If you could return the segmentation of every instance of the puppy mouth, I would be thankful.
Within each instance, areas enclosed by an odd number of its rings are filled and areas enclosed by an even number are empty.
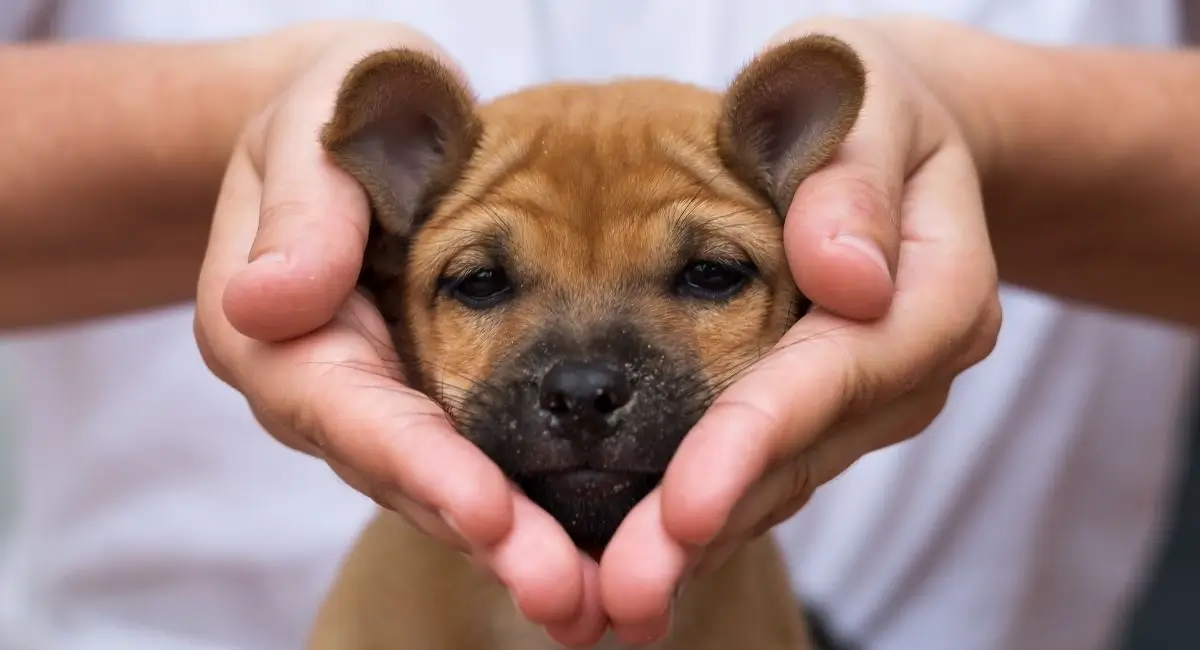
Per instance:
[[[629,511],[657,486],[664,473],[655,473],[580,467],[571,469],[522,474],[514,478],[515,483],[531,501],[544,509],[561,524],[579,549],[597,560]]]
[[[591,500],[603,500],[622,496],[630,492],[646,492],[661,480],[662,474],[656,473],[616,470],[598,469],[585,467],[541,473],[520,478],[534,478],[542,489],[562,495],[571,495],[578,499]],[[527,482],[518,479],[518,483]]]

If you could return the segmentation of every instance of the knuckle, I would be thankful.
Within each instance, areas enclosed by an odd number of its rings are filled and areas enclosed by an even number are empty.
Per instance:
[[[710,411],[727,410],[735,414],[738,419],[755,423],[758,431],[777,431],[782,430],[783,420],[779,415],[770,411],[755,403],[739,399],[725,398],[727,399],[719,399],[710,407]]]
[[[289,430],[319,448],[327,449],[329,441],[322,426],[317,407],[312,398],[304,398],[297,402],[294,408],[288,409],[286,422]]]
[[[259,217],[260,222],[259,233],[256,242],[265,236],[274,234],[277,229],[283,228],[306,215],[309,207],[306,202],[298,200],[281,200],[261,205]]]
[[[397,505],[387,492],[378,485],[368,480],[350,467],[330,458],[327,463],[330,468],[341,481],[354,490],[365,496],[382,509],[399,512]]]
[[[279,422],[261,409],[250,403],[250,410],[254,418],[267,433],[278,442],[295,451],[320,459],[327,460],[323,449],[311,440],[297,434],[288,427],[280,426]]]
[[[300,439],[305,446],[319,450],[323,454],[337,455],[338,449],[326,435],[319,398],[312,389],[305,389],[297,392],[291,399],[283,400],[273,399],[269,396],[247,395],[254,408],[265,415],[266,419],[277,424],[272,433],[276,437],[282,439]]]
[[[885,379],[881,370],[872,371],[852,358],[843,366],[842,393],[841,397],[842,401],[841,409],[843,417],[862,412],[878,404],[884,392]],[[902,379],[901,384],[908,383]]]
[[[952,369],[957,372],[963,372],[984,360],[994,351],[998,343],[1003,320],[1003,309],[998,293],[994,291],[989,293],[978,311],[958,356],[952,365]]]
[[[998,295],[994,293],[989,296],[987,304],[981,314],[977,326],[978,330],[976,338],[977,342],[974,361],[979,361],[991,354],[997,345],[1003,321],[1003,308]]]
[[[899,215],[886,182],[889,175],[888,171],[879,165],[864,160],[847,167],[838,177],[836,188],[847,215],[857,218],[868,217],[873,224],[877,224],[898,232],[899,224]]]
[[[219,359],[206,331],[198,312],[193,318],[193,335],[202,361],[208,370],[224,383],[232,385],[231,377],[227,367]]]
[[[765,453],[764,461],[769,464],[787,457],[790,447],[794,445],[794,441],[789,440],[790,429],[783,415],[764,406],[744,399],[721,397],[708,408],[709,413],[723,412],[722,416],[749,426],[742,430],[761,432],[761,438],[765,443],[765,449],[760,448],[759,454]]]
[[[791,478],[789,496],[787,504],[798,500],[806,500],[812,495],[816,488],[813,469],[808,455],[802,453],[795,457],[789,464],[789,473]]]
[[[761,536],[769,532],[777,526],[791,518],[798,513],[800,509],[806,505],[812,497],[812,493],[799,495],[784,503],[767,517],[756,532]]]

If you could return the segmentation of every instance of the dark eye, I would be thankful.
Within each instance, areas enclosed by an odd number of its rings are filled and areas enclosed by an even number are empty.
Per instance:
[[[736,294],[745,286],[754,267],[748,263],[733,263],[702,260],[689,263],[679,275],[677,291],[687,297],[708,300],[724,300]]]
[[[497,267],[477,270],[463,277],[453,284],[452,295],[466,306],[477,309],[484,309],[500,303],[511,293],[512,287],[506,274],[502,268]]]

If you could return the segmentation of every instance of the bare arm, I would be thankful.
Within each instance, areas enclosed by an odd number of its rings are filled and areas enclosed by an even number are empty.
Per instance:
[[[192,298],[222,174],[236,139],[245,122],[278,93],[315,37],[308,30],[294,30],[254,39],[191,45],[139,44],[49,44],[0,47],[0,207],[0,329],[45,324],[182,301]]]
[[[907,20],[905,29],[892,29],[889,36],[913,59],[922,75],[958,117],[978,158],[992,240],[1002,280],[1100,306],[1200,326],[1200,301],[1194,284],[1200,277],[1200,51],[1166,51],[1037,47],[1009,42],[968,29]]]

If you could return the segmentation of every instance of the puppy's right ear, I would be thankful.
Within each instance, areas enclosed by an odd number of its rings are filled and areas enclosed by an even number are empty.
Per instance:
[[[365,58],[348,73],[337,96],[334,118],[322,128],[321,142],[336,164],[355,178],[367,191],[377,227],[387,239],[406,239],[432,209],[432,203],[456,181],[469,159],[483,129],[474,112],[474,98],[457,76],[434,57],[416,50],[398,49],[378,52]]]
[[[717,134],[720,151],[727,166],[769,199],[780,216],[785,216],[800,182],[807,176],[829,162],[856,122],[866,94],[866,71],[856,52],[847,44],[831,36],[811,35],[792,40],[769,50],[752,60],[735,78],[726,92]]]

